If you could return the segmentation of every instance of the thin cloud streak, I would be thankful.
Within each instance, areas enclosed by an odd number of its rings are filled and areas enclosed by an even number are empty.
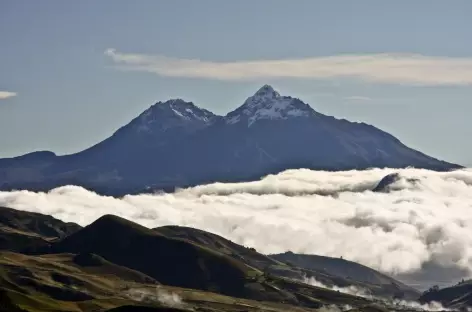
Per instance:
[[[364,96],[348,96],[344,98],[345,100],[352,101],[358,101],[362,102],[371,101],[372,99],[368,97]]]
[[[416,54],[397,54],[393,53],[373,54],[349,54],[299,59],[259,60],[224,62],[205,61],[196,59],[182,59],[169,57],[161,55],[153,55],[134,53],[123,53],[113,49],[106,49],[105,54],[116,64],[118,69],[148,72],[163,76],[210,79],[232,81],[283,78],[316,79],[351,78],[372,82],[427,86],[448,85],[459,85],[468,86],[472,85],[472,58],[433,57]]]
[[[6,99],[17,96],[17,93],[13,92],[5,91],[0,91],[0,100]]]

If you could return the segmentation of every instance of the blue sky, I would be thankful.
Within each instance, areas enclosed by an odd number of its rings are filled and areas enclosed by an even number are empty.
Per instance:
[[[472,164],[472,122],[472,62],[471,19],[472,1],[317,1],[245,0],[235,1],[213,0],[126,1],[122,0],[92,1],[47,1],[5,0],[0,3],[0,157],[13,156],[36,150],[51,150],[59,154],[79,151],[105,138],[155,102],[177,97],[189,100],[216,113],[223,114],[237,107],[263,84],[269,83],[281,93],[301,98],[319,112],[355,121],[365,121],[391,133],[408,145],[436,157],[464,164]]]

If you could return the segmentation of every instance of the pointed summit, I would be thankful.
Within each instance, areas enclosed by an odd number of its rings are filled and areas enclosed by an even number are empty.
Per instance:
[[[181,99],[172,99],[165,102],[159,102],[155,104],[141,114],[142,118],[147,119],[156,117],[154,115],[161,116],[166,115],[175,117],[187,120],[192,120],[196,119],[198,120],[207,121],[215,115],[210,112],[197,106],[191,102],[187,102]]]
[[[245,101],[244,105],[251,106],[251,107],[260,103],[276,100],[276,99],[281,98],[280,94],[276,91],[274,89],[272,86],[266,84],[266,85],[262,86],[254,95],[250,97]]]
[[[282,96],[271,86],[266,84],[259,89],[255,94],[247,99],[242,106],[230,113],[226,117],[226,122],[230,124],[234,124],[246,119],[249,127],[258,120],[265,119],[269,119],[273,120],[280,119],[285,119],[297,117],[307,117],[315,113],[309,106],[297,99],[287,96]]]
[[[262,97],[266,97],[275,98],[280,96],[280,94],[276,91],[275,91],[273,87],[267,84],[263,86],[253,95],[255,96]]]
[[[205,109],[198,107],[191,102],[187,102],[181,99],[172,99],[165,102],[159,102],[155,104],[148,109],[140,115],[141,121],[145,124],[151,123],[157,120],[161,122],[164,120],[193,121],[196,121],[206,123],[216,115],[210,112]]]

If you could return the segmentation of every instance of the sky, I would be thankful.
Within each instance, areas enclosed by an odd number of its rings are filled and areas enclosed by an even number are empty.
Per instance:
[[[0,3],[0,157],[10,157],[38,150],[50,150],[62,155],[79,151],[104,139],[156,102],[179,97],[219,114],[225,114],[239,106],[263,84],[270,84],[283,95],[298,97],[321,113],[350,120],[370,123],[394,135],[407,145],[438,158],[466,165],[472,165],[472,145],[468,144],[472,135],[472,44],[470,38],[472,1],[381,1],[244,0],[236,1],[212,0],[127,1],[121,0],[45,1],[5,0]]]

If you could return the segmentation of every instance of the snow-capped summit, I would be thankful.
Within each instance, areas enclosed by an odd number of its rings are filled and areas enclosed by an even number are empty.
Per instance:
[[[207,110],[198,107],[191,102],[187,102],[181,99],[172,99],[165,102],[157,102],[146,110],[126,126],[123,128],[132,129],[138,132],[143,132],[154,133],[157,131],[164,131],[170,128],[189,126],[191,128],[205,126],[216,116]]]
[[[200,120],[206,122],[215,115],[204,109],[198,107],[191,102],[187,102],[181,99],[172,99],[165,102],[159,102],[155,104],[141,114],[141,118],[147,120],[152,120],[156,118],[165,115],[169,116],[169,114],[175,117],[187,120]]]
[[[247,99],[244,104],[229,114],[225,117],[228,124],[234,124],[246,120],[249,127],[258,120],[265,119],[286,119],[294,117],[307,117],[317,113],[310,107],[310,106],[295,98],[287,96],[282,96],[269,85],[264,85],[252,96]]]

